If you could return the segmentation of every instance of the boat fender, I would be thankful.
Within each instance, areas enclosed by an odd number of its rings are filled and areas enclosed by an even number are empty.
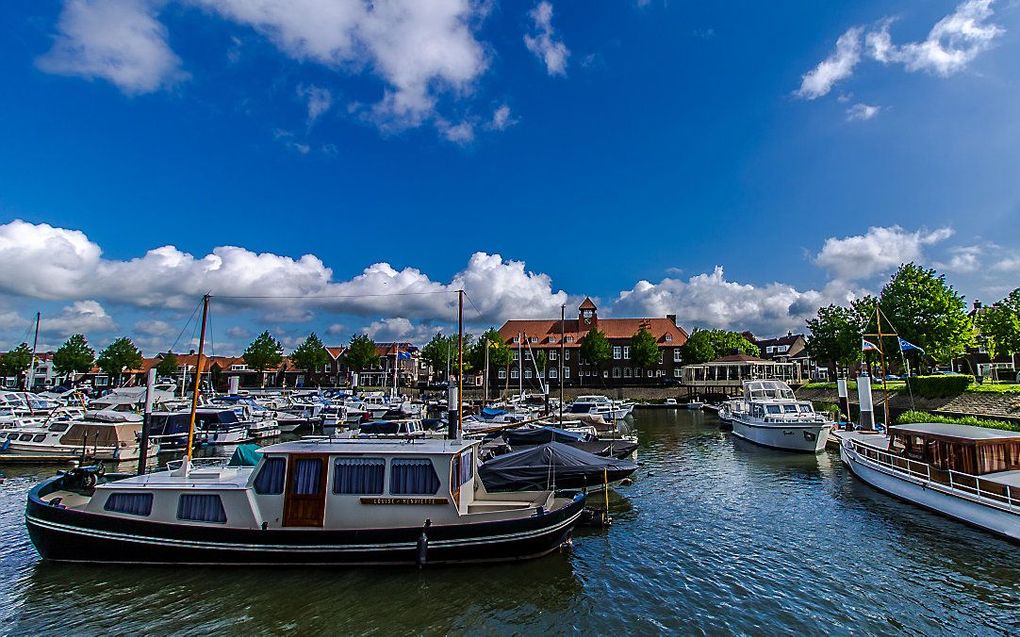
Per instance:
[[[427,530],[431,527],[431,519],[426,519],[422,529],[422,531],[417,543],[416,565],[421,568],[425,565],[427,560],[428,544]]]
[[[261,529],[264,531],[268,529],[268,521],[263,521],[261,525]]]

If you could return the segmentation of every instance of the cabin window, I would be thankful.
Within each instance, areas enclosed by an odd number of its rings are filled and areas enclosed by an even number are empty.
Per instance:
[[[320,483],[322,472],[322,461],[318,458],[297,459],[294,466],[295,476],[294,495],[314,495],[319,493]]]
[[[779,405],[767,405],[766,408],[768,413],[771,414],[777,414],[781,413],[781,409]]]
[[[254,482],[255,493],[262,495],[279,495],[283,493],[286,461],[284,458],[267,458]]]
[[[36,443],[42,442],[46,439],[46,434],[37,434],[32,438],[33,442],[38,442]]]
[[[25,442],[33,440],[32,439],[32,434],[26,434],[21,434],[19,438],[20,441],[25,441]]]
[[[430,459],[394,459],[391,463],[390,493],[396,495],[435,495],[441,484]]]
[[[786,413],[797,413],[798,409],[797,405],[794,405],[788,404],[783,406]]]
[[[384,493],[385,460],[381,458],[337,458],[334,462],[333,494],[368,494],[379,495]]]
[[[227,517],[220,496],[216,494],[182,494],[179,498],[177,512],[177,519],[203,522],[226,523]]]
[[[63,432],[67,430],[70,424],[66,422],[55,422],[47,429],[52,432]]]
[[[153,500],[153,494],[149,493],[112,493],[107,499],[104,505],[104,510],[114,512],[140,516],[148,516],[151,512]]]
[[[463,485],[473,477],[473,450],[468,450],[454,459],[454,474],[457,486]]]

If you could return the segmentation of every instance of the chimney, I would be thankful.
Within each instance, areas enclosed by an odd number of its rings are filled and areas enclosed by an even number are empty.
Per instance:
[[[980,300],[976,299],[975,299],[973,303],[973,310],[978,310],[982,308],[982,304]]]
[[[667,314],[666,317],[674,326],[677,326],[677,315],[675,314]]]

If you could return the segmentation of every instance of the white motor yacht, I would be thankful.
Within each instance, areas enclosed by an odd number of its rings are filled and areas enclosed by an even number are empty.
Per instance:
[[[833,422],[825,415],[815,412],[810,402],[797,400],[792,390],[786,383],[776,380],[758,380],[743,382],[743,399],[726,401],[719,415],[732,425],[733,435],[759,445],[786,450],[818,453],[824,449]]]

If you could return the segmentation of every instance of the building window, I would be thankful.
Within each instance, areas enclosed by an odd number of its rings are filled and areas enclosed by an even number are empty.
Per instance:
[[[664,352],[661,348],[659,351],[659,365],[663,364],[664,360]]]
[[[337,458],[334,463],[333,493],[337,494],[380,495],[384,493],[385,460],[381,458]]]
[[[524,370],[524,375],[525,379],[531,379],[532,377],[532,371],[531,369],[528,369]]]
[[[440,481],[433,467],[432,461],[426,458],[418,459],[395,459],[391,461],[390,493],[396,495],[435,495],[440,488]]]
[[[520,356],[520,354],[519,350],[513,350],[513,360],[518,360]]]
[[[620,378],[621,376],[621,369],[618,367],[614,367],[612,371],[612,377],[615,378]]]
[[[548,338],[548,342],[551,344],[553,344],[557,342],[557,338],[555,336],[551,336]]]
[[[507,374],[505,369],[499,369],[497,375],[498,379],[502,379],[500,380],[506,379]]]
[[[329,364],[325,364],[323,370],[321,370],[325,373],[326,373],[330,372],[331,368],[331,365]]]
[[[673,372],[673,376],[676,378],[680,378],[681,376],[681,368],[674,368]]]
[[[571,352],[568,350],[567,349],[564,353],[564,359],[566,360],[570,360],[571,358]]]
[[[621,358],[622,352],[622,348],[619,346],[614,346],[613,349],[613,359],[616,360],[620,360]]]
[[[630,347],[628,346],[624,346],[623,349],[623,358],[629,360],[630,358]]]
[[[775,347],[773,346],[767,346],[766,348],[766,352],[767,354],[771,354],[774,353],[775,349]]]
[[[140,516],[148,516],[151,512],[153,497],[153,493],[114,493],[109,496],[104,505],[104,510],[114,512]]]
[[[248,366],[245,364],[233,364],[229,367],[231,371],[244,371],[248,369]]]
[[[109,380],[107,376],[103,375],[97,375],[95,378],[95,387],[105,387],[109,385]]]
[[[512,339],[512,343],[520,343],[520,337],[518,336],[514,336]]]
[[[572,336],[567,336],[564,338],[564,342],[567,343],[573,343],[574,341],[574,337]]]
[[[519,371],[516,369],[512,369],[511,372],[511,379],[515,379],[519,378]]]
[[[548,373],[548,375],[550,379],[554,379],[558,378],[558,370],[555,368],[551,368]]]
[[[226,523],[227,517],[220,496],[216,494],[183,494],[179,496],[177,512],[177,519],[203,522]]]
[[[285,469],[286,460],[283,458],[267,458],[254,482],[254,488],[256,493],[262,495],[278,495],[283,493]]]
[[[571,371],[569,367],[568,367],[564,369],[564,379],[568,379],[571,378]]]
[[[632,376],[632,372],[631,368],[627,367],[626,366],[623,370],[623,374],[625,378],[631,378]]]
[[[664,338],[665,342],[672,342],[672,335],[667,333]]]
[[[533,337],[529,337],[529,343],[533,344],[537,344],[539,341],[538,337],[532,336]]]
[[[788,352],[791,346],[785,345],[782,346],[779,346],[776,348],[777,352],[782,353]]]

